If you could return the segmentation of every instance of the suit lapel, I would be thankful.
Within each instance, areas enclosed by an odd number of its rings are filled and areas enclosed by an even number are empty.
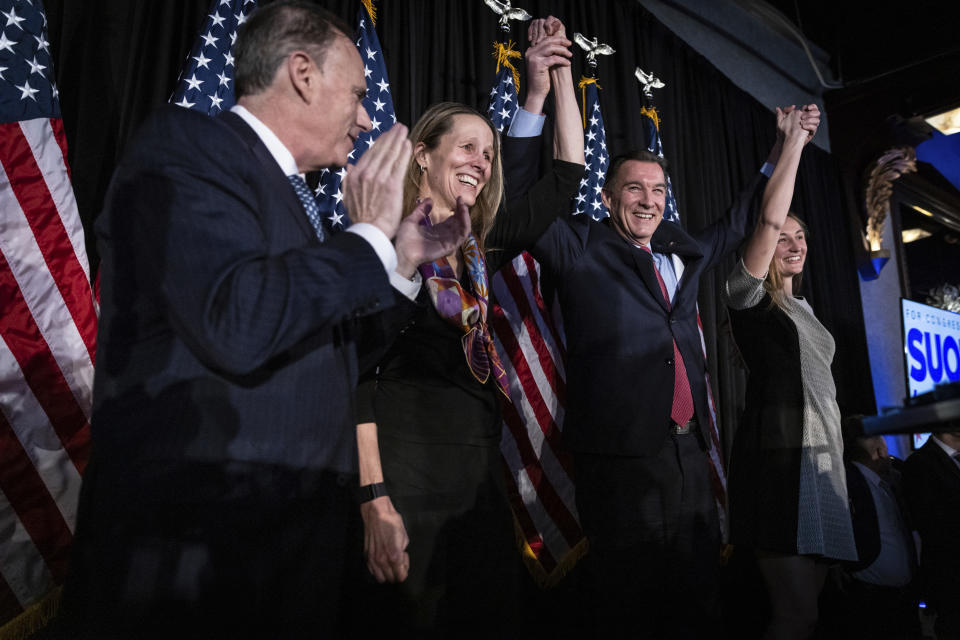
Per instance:
[[[226,112],[218,117],[243,139],[262,168],[265,178],[273,183],[277,202],[293,219],[309,238],[316,240],[316,233],[307,217],[302,204],[274,157],[253,130],[238,116],[231,112]]]
[[[687,284],[683,279],[685,270],[703,257],[702,251],[695,241],[678,225],[674,223],[663,221],[652,237],[650,246],[653,251],[669,257],[672,261],[677,282],[677,288],[673,298],[673,308],[680,307],[685,303]],[[698,277],[695,272],[692,277]]]
[[[952,483],[956,486],[960,486],[960,468],[954,461],[937,443],[932,441],[933,437],[931,436],[929,444],[933,450],[934,458],[937,459],[942,472],[947,477],[952,478]]]
[[[670,309],[663,295],[655,269],[653,259],[651,255],[645,251],[629,244],[626,249],[631,252],[634,265],[637,272],[649,290],[653,298],[658,302],[665,312],[669,312]]]

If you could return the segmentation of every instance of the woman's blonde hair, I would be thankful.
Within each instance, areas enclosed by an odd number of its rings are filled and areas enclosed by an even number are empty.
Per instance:
[[[783,290],[784,283],[782,276],[777,268],[776,261],[776,255],[774,254],[769,265],[767,275],[763,284],[764,290],[770,295],[771,299],[770,308],[772,309],[774,305],[778,307],[782,310],[786,311],[786,296]],[[803,232],[805,240],[808,236],[808,229],[804,222],[793,212],[789,212],[787,216],[797,222]],[[792,291],[795,292],[800,288],[802,281],[802,272],[793,277]]]
[[[441,138],[452,130],[455,115],[467,115],[479,117],[487,124],[493,136],[493,154],[489,179],[470,211],[473,234],[482,252],[485,248],[485,239],[493,225],[503,193],[503,177],[500,136],[492,122],[478,111],[464,104],[453,102],[441,102],[430,107],[419,119],[411,132],[410,137],[414,150],[421,141],[428,152],[434,149],[440,144]],[[420,168],[414,152],[407,167],[403,198],[403,211],[408,215],[416,206],[424,173]]]

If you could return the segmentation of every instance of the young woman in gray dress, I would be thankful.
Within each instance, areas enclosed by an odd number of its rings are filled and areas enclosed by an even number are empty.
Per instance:
[[[813,104],[797,109],[776,110],[782,152],[764,193],[760,220],[726,286],[734,334],[749,371],[745,410],[735,437],[730,463],[729,498],[731,513],[731,543],[753,549],[770,597],[772,617],[764,638],[806,638],[813,634],[817,619],[817,600],[831,561],[857,559],[842,461],[841,423],[831,366],[835,347],[833,338],[797,291],[807,252],[805,226],[795,215],[788,213],[803,147],[812,137],[819,122],[819,109]]]

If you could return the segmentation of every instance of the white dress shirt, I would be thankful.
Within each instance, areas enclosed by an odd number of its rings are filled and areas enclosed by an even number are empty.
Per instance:
[[[854,574],[857,579],[863,582],[881,586],[898,587],[906,585],[912,579],[912,569],[909,543],[906,536],[910,535],[906,528],[900,509],[889,485],[881,477],[868,467],[858,462],[853,462],[866,480],[876,509],[880,541],[880,551],[873,563],[864,569]]]
[[[958,459],[957,455],[959,452],[951,447],[941,440],[934,435],[930,437],[947,455],[947,456],[951,458],[954,463],[960,467],[960,459]]]

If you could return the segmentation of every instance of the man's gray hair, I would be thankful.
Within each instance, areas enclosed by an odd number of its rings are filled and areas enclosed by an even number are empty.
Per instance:
[[[279,67],[292,52],[300,50],[307,53],[318,67],[322,67],[328,46],[340,35],[349,37],[350,29],[339,17],[312,3],[301,0],[283,0],[258,8],[239,30],[234,49],[235,63],[235,98],[262,92],[270,86]]]

